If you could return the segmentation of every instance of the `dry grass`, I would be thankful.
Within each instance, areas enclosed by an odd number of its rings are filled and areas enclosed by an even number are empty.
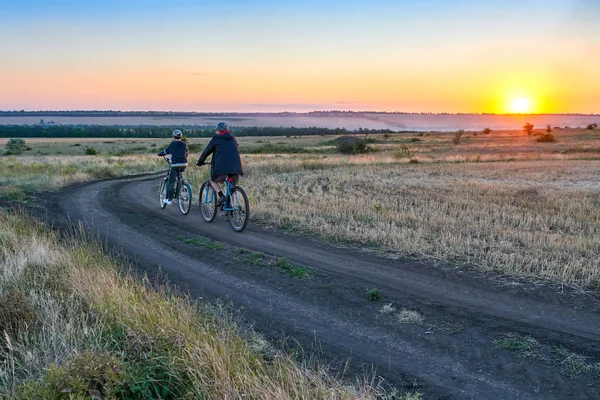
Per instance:
[[[420,325],[424,322],[424,318],[418,311],[412,310],[402,309],[395,315],[397,320],[399,323],[410,324]]]
[[[573,161],[558,163],[544,161],[500,163],[459,163],[401,164],[391,161],[383,154],[365,156],[316,158],[280,157],[250,159],[248,173],[242,183],[250,189],[254,219],[290,230],[315,234],[328,241],[385,250],[400,256],[415,256],[476,266],[484,270],[549,279],[581,286],[589,286],[600,281],[600,234],[599,182],[600,161]]]
[[[153,290],[146,284],[119,273],[119,268],[103,255],[103,251],[83,235],[61,242],[57,236],[23,216],[0,214],[0,227],[2,246],[0,256],[0,294],[21,292],[35,314],[38,327],[24,326],[22,330],[6,332],[0,347],[0,396],[13,396],[17,398],[53,398],[68,389],[72,396],[130,397],[142,393],[140,387],[149,390],[141,397],[196,398],[219,399],[225,398],[288,399],[353,399],[376,398],[383,393],[374,381],[361,381],[350,387],[328,374],[321,364],[316,370],[299,366],[291,357],[270,348],[264,340],[252,333],[242,337],[230,313],[223,307],[194,304],[185,298],[178,298]],[[59,281],[61,290],[51,283]]]

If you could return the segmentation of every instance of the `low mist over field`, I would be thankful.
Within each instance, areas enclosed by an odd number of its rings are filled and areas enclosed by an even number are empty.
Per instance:
[[[539,127],[548,125],[562,127],[584,127],[589,124],[600,123],[600,115],[535,114],[531,115],[516,114],[512,115],[470,114],[420,114],[341,112],[317,112],[313,113],[243,114],[234,113],[226,114],[161,113],[109,115],[86,113],[79,115],[68,113],[52,113],[47,115],[40,113],[19,115],[19,113],[0,115],[0,125],[13,125],[49,123],[67,125],[174,126],[211,126],[222,120],[227,121],[232,127],[301,127],[345,128],[350,130],[367,129],[388,129],[396,131],[433,131],[480,130],[487,128],[497,130],[518,129],[527,122]]]

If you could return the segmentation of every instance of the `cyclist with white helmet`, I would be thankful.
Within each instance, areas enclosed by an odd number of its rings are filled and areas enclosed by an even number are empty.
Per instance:
[[[177,178],[177,174],[185,170],[188,163],[187,157],[189,153],[189,149],[187,143],[182,140],[183,136],[181,130],[175,129],[172,134],[174,140],[163,150],[156,155],[161,156],[170,155],[171,159],[170,163],[171,167],[166,189],[166,197],[163,202],[168,205],[172,204],[173,194],[173,185]]]
[[[221,206],[225,203],[225,198],[220,185],[224,182],[227,177],[233,177],[233,185],[236,185],[240,175],[244,175],[236,138],[230,132],[228,126],[224,121],[217,124],[217,134],[211,140],[200,156],[196,164],[198,166],[203,165],[207,157],[212,153],[211,174],[210,185],[218,194],[217,208]]]

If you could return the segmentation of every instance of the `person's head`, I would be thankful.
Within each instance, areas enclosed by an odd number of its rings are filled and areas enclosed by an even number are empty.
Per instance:
[[[181,140],[183,135],[182,136],[182,131],[178,129],[174,129],[176,130],[173,130],[172,135],[175,140]]]
[[[217,125],[217,132],[220,134],[229,132],[229,128],[226,122],[219,122]]]

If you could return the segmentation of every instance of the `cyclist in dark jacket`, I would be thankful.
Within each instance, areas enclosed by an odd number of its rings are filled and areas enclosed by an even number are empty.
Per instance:
[[[220,185],[224,182],[227,177],[233,177],[233,183],[236,185],[240,175],[243,175],[243,170],[237,142],[236,138],[230,133],[228,126],[225,122],[219,122],[217,126],[217,134],[211,140],[200,156],[196,164],[198,166],[203,165],[207,157],[213,153],[211,169],[211,186],[218,194],[219,198],[217,204],[218,208],[225,203],[225,198]]]
[[[177,178],[177,174],[185,170],[188,163],[187,157],[189,153],[189,149],[187,143],[182,140],[182,131],[178,129],[175,129],[172,134],[174,140],[163,150],[156,155],[161,156],[170,155],[171,159],[170,163],[171,167],[166,189],[167,193],[166,192],[167,198],[163,201],[168,205],[172,204],[173,194],[173,187]]]

